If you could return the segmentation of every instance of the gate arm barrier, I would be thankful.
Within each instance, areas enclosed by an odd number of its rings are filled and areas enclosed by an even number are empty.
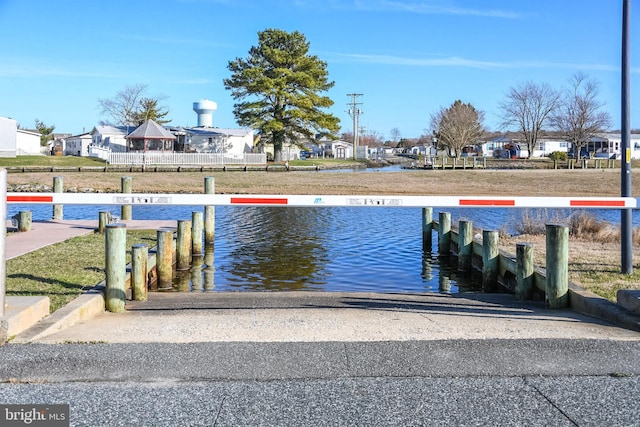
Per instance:
[[[28,193],[12,192],[7,194],[7,204],[56,204],[79,205],[199,205],[222,206],[285,206],[308,207],[445,207],[500,208],[564,208],[633,209],[637,208],[637,200],[632,197],[513,197],[491,196],[405,196],[383,195],[244,195],[222,194],[177,194],[135,193],[131,194],[115,193]]]

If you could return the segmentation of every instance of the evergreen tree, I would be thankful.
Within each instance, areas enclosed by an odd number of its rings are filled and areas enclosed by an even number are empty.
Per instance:
[[[241,101],[234,105],[234,114],[239,124],[257,129],[263,142],[272,143],[274,147],[274,161],[282,160],[282,149],[285,142],[296,144],[302,140],[312,138],[319,134],[330,134],[339,130],[339,118],[321,110],[333,106],[333,101],[328,97],[320,95],[334,86],[334,82],[329,81],[326,63],[315,56],[309,55],[309,44],[304,35],[296,31],[290,33],[276,29],[268,29],[258,33],[258,45],[250,48],[248,58],[236,58],[227,65],[232,74],[230,78],[224,79],[225,88],[231,91],[233,98]]]

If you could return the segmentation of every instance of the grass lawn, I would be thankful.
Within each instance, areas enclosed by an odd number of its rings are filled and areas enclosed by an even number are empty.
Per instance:
[[[0,167],[14,167],[37,166],[70,167],[103,166],[105,165],[105,161],[100,159],[94,158],[74,156],[43,156],[33,155],[31,156],[18,156],[14,158],[0,158]]]
[[[77,237],[55,244],[40,249],[13,259],[6,261],[6,287],[8,296],[49,296],[51,305],[50,311],[53,312],[65,305],[85,291],[93,287],[105,279],[105,235],[96,233]],[[155,246],[157,232],[153,230],[146,231],[134,230],[127,230],[127,263],[130,259],[130,247],[135,244],[144,243],[151,247]]]

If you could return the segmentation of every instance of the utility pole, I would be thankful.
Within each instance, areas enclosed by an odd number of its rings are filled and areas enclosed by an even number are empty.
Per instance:
[[[621,197],[632,197],[631,176],[630,123],[630,47],[629,43],[630,23],[630,0],[623,0],[622,34],[621,97],[621,152],[622,156],[621,167]],[[621,273],[629,275],[633,273],[632,225],[632,209],[622,209],[621,214]]]
[[[361,102],[357,102],[359,97],[363,96],[364,94],[352,93],[346,95],[352,98],[352,101],[348,104],[350,108],[348,112],[353,119],[353,156],[354,160],[357,160],[358,133],[358,120],[359,116],[362,112],[358,106],[363,104]]]

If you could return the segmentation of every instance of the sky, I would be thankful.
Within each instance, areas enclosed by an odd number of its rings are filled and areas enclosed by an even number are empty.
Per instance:
[[[310,44],[309,53],[326,62],[332,89],[325,93],[335,103],[327,111],[340,118],[342,131],[351,133],[354,122],[348,113],[351,93],[359,93],[360,127],[390,139],[394,128],[402,138],[415,138],[430,131],[430,116],[459,99],[484,112],[486,129],[500,132],[500,106],[509,90],[529,81],[559,89],[568,87],[569,79],[579,71],[600,83],[600,99],[612,117],[612,129],[620,129],[622,0],[407,0],[158,0],[152,1],[0,0],[0,116],[13,118],[24,128],[33,128],[36,119],[55,127],[55,133],[82,134],[110,117],[101,113],[98,100],[111,98],[126,87],[138,84],[147,85],[146,96],[163,97],[162,105],[169,111],[170,126],[196,126],[198,120],[192,104],[204,98],[217,102],[218,108],[213,117],[214,126],[224,128],[238,127],[233,114],[234,100],[222,81],[230,76],[227,66],[234,58],[247,58],[250,48],[258,44],[258,32],[271,28],[301,32]],[[631,1],[631,127],[640,128],[640,12],[638,1]]]

